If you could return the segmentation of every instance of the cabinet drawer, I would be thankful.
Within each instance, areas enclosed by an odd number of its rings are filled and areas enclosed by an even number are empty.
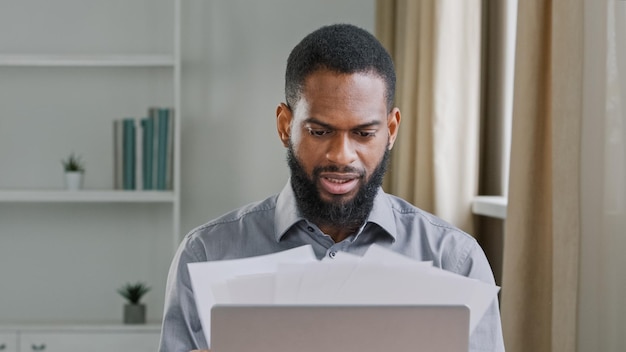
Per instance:
[[[17,333],[1,332],[0,333],[0,352],[17,352]]]
[[[153,352],[158,349],[159,333],[155,332],[44,332],[26,332],[21,334],[20,339],[20,352],[31,352],[35,351],[52,352],[76,352],[80,351],[101,352],[122,351]]]

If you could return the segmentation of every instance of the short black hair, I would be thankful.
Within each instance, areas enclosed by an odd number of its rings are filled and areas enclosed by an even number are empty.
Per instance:
[[[396,77],[392,59],[380,42],[371,34],[365,30],[351,24],[336,24],[322,27],[303,38],[300,43],[295,46],[288,58],[285,79],[285,93],[287,105],[293,109],[301,96],[305,79],[314,72],[321,69],[326,69],[334,72],[350,74],[355,73],[373,73],[379,76],[385,81],[387,106],[389,112],[393,106]]]

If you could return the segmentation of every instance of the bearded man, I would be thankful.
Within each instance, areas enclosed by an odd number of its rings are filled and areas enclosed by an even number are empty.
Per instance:
[[[398,134],[401,118],[399,109],[393,106],[396,77],[391,57],[373,35],[353,25],[333,25],[320,28],[307,36],[294,48],[288,58],[285,81],[286,102],[279,104],[276,111],[278,136],[286,149],[291,176],[280,193],[228,213],[193,230],[184,238],[173,261],[168,280],[160,351],[166,352],[184,352],[208,349],[197,312],[186,263],[242,258],[272,253],[310,244],[319,259],[326,257],[333,258],[338,251],[361,255],[374,243],[420,261],[432,261],[434,265],[445,270],[493,284],[493,274],[484,253],[474,238],[453,226],[397,197],[385,193],[381,187],[391,150]],[[492,305],[470,337],[470,351],[504,351],[497,300]]]

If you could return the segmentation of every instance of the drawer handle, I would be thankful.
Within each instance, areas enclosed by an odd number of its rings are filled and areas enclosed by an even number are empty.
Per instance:
[[[34,351],[42,351],[46,349],[46,345],[44,344],[37,345],[33,344],[32,343],[31,348]]]

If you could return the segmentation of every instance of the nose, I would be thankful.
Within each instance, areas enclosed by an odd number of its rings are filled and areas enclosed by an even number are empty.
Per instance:
[[[357,159],[357,155],[355,147],[353,144],[353,142],[346,133],[337,133],[331,141],[330,141],[326,155],[327,160],[335,164],[340,165],[350,165]]]

